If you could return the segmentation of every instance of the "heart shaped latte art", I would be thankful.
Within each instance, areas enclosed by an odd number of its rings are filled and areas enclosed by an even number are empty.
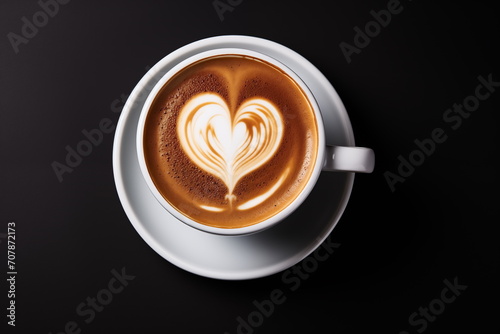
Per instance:
[[[178,118],[177,133],[181,146],[187,155],[198,167],[222,180],[228,188],[228,193],[226,197],[231,203],[234,198],[233,190],[241,178],[265,164],[276,152],[283,136],[283,120],[277,108],[267,100],[259,98],[255,98],[244,101],[235,113],[231,113],[230,109],[226,103],[219,95],[212,93],[203,93],[195,96],[188,101],[182,109]]]

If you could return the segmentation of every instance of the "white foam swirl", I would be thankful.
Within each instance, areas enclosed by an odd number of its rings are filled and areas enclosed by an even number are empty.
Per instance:
[[[260,167],[270,160],[277,150],[283,136],[283,120],[276,107],[266,99],[258,98],[246,100],[233,114],[225,101],[219,95],[212,93],[203,93],[195,96],[188,101],[182,109],[178,118],[177,132],[180,143],[186,154],[197,166],[221,179],[226,185],[228,189],[227,197],[231,202],[235,197],[233,191],[239,180],[244,176]]]

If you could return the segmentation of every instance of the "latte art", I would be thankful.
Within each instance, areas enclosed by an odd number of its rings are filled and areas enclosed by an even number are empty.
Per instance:
[[[223,228],[238,228],[257,224],[284,210],[297,198],[306,185],[314,169],[318,148],[317,124],[314,111],[305,94],[297,83],[280,69],[259,59],[247,56],[224,55],[206,58],[184,68],[167,81],[157,94],[152,102],[145,121],[143,136],[144,157],[149,174],[156,188],[167,202],[183,215],[201,224]]]
[[[238,181],[243,177],[268,162],[278,149],[283,135],[283,123],[280,114],[274,105],[269,101],[259,98],[250,99],[244,102],[235,113],[231,113],[227,104],[220,96],[212,93],[203,93],[193,97],[182,109],[178,117],[177,134],[182,148],[189,158],[199,167],[207,172],[220,178],[228,188],[228,192],[225,197],[231,204],[236,197],[233,192]]]

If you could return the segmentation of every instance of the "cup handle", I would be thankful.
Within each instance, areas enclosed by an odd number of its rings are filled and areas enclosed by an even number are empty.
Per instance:
[[[359,147],[331,146],[327,145],[325,152],[325,163],[322,170],[325,171],[342,171],[364,173],[370,173],[374,170],[375,157],[374,152],[371,148]]]

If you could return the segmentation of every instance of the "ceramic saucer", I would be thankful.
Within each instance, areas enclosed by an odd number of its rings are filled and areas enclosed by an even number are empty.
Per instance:
[[[165,73],[179,62],[197,53],[217,48],[245,48],[257,51],[279,60],[301,77],[317,99],[325,124],[326,142],[331,145],[354,146],[354,139],[351,125],[345,109],[337,93],[325,77],[307,60],[295,52],[279,44],[263,39],[246,36],[221,36],[204,39],[187,45],[173,52],[158,62],[137,84],[123,108],[116,130],[113,149],[113,171],[118,194],[123,207],[130,221],[141,237],[159,254],[173,264],[190,272],[206,277],[232,280],[257,278],[277,273],[299,262],[313,251],[327,238],[340,218],[346,206],[353,185],[354,173],[323,172],[309,197],[294,213],[275,226],[255,234],[243,236],[221,236],[199,231],[177,220],[163,208],[150,191],[140,171],[136,150],[136,133],[139,116],[145,100],[152,88]]]

